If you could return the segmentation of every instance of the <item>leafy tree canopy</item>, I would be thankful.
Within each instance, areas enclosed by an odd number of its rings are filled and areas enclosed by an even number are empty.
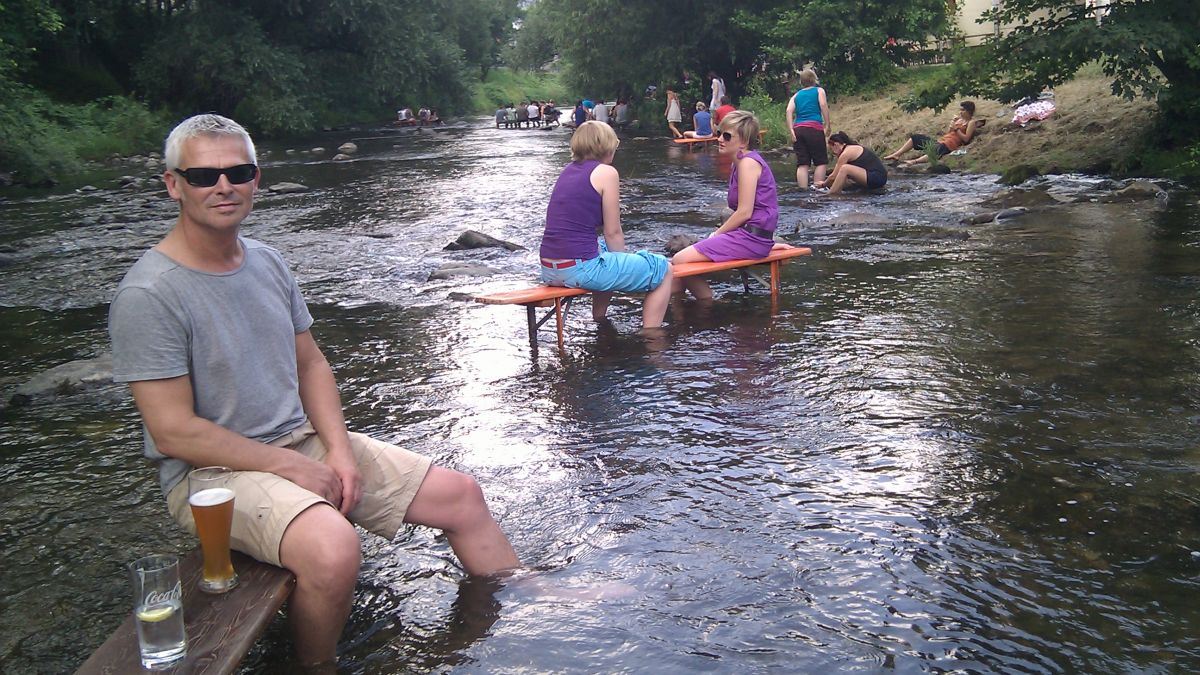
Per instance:
[[[905,100],[906,108],[944,107],[960,93],[1013,102],[1067,81],[1086,63],[1099,60],[1105,73],[1113,78],[1112,93],[1125,97],[1157,97],[1163,127],[1158,137],[1166,142],[1197,138],[1200,119],[1200,38],[1200,4],[1194,0],[1153,0],[1115,1],[1097,10],[1077,0],[1006,0],[999,8],[987,14],[985,20],[1020,24],[1008,34],[990,40],[982,47],[961,51],[943,74]]]

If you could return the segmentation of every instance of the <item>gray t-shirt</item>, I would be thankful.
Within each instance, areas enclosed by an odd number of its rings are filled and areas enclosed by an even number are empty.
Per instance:
[[[134,265],[120,283],[110,309],[109,330],[113,345],[114,381],[127,382],[190,376],[197,415],[253,440],[268,442],[303,424],[306,419],[299,395],[295,337],[314,323],[295,280],[278,251],[254,240],[239,238],[245,254],[242,267],[228,273],[209,273],[185,267],[155,249],[148,250]],[[160,453],[148,431],[144,429],[145,456],[158,463],[160,485],[165,495],[187,475],[188,464]]]

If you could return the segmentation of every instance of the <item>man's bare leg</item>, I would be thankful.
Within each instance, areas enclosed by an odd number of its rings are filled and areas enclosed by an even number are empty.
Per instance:
[[[509,541],[490,514],[481,489],[476,481],[469,476],[449,469],[433,466],[429,470],[405,516],[405,522],[432,527],[444,531],[454,552],[468,573],[474,575],[487,575],[519,567],[520,563]]]
[[[606,320],[606,315],[613,293],[611,292],[594,292],[592,300],[592,309],[593,319],[598,322]]]
[[[307,509],[294,519],[286,530],[280,546],[280,562],[296,576],[296,585],[289,602],[288,617],[297,656],[302,665],[332,664],[336,656],[336,645],[349,615],[355,585],[361,562],[360,542],[354,526],[329,504],[317,504]]]

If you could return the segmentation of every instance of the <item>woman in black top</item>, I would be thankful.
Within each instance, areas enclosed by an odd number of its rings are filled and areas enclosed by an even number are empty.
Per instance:
[[[830,194],[840,193],[848,180],[867,189],[876,189],[885,185],[887,180],[887,169],[881,160],[873,151],[858,144],[844,132],[833,133],[828,141],[831,151],[838,157],[836,165],[826,180],[815,183],[818,188],[828,187]]]

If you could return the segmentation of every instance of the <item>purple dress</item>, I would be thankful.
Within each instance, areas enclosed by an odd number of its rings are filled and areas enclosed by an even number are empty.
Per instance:
[[[778,205],[776,183],[769,166],[756,151],[750,151],[739,155],[732,167],[728,191],[727,203],[730,208],[736,210],[738,206],[738,161],[744,157],[751,157],[763,168],[755,189],[753,212],[749,220],[742,227],[699,241],[695,246],[696,250],[715,262],[731,260],[764,258],[769,254],[774,244],[773,237],[762,236],[767,232],[774,233],[778,220]],[[745,226],[753,228],[758,232],[753,232]]]

